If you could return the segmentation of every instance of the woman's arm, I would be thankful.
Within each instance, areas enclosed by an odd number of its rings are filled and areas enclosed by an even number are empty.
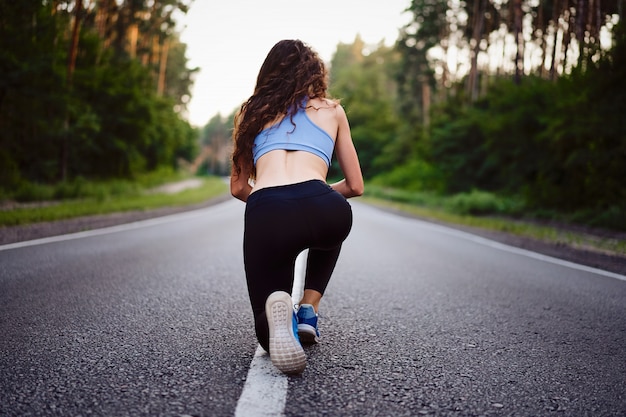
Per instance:
[[[252,190],[252,186],[248,183],[249,177],[249,173],[241,172],[238,175],[234,167],[231,169],[230,184],[230,191],[233,196],[245,203]]]
[[[335,153],[341,169],[345,178],[337,183],[331,184],[332,188],[347,198],[363,195],[364,184],[359,159],[352,139],[348,120],[344,110],[340,105],[336,106],[338,123],[338,131],[335,146]]]

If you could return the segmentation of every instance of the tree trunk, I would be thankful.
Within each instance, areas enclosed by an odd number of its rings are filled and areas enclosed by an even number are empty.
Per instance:
[[[523,17],[522,8],[522,0],[514,0],[513,6],[514,8],[513,12],[514,20],[514,36],[516,43],[515,68],[515,74],[514,79],[516,84],[520,84],[522,76],[524,61],[523,63],[524,46],[524,42],[522,30],[522,21]]]
[[[137,23],[132,23],[128,29],[128,52],[131,59],[135,59],[136,57],[138,38],[139,28]]]
[[[82,0],[77,0],[74,13],[75,13],[68,56],[67,69],[67,75],[66,79],[68,95],[71,95],[73,87],[73,77],[75,69],[76,59],[78,50],[78,46],[80,26],[83,4]],[[64,124],[64,135],[61,148],[60,175],[62,181],[67,180],[68,174],[69,146],[69,139],[70,117],[69,110],[66,110],[66,114]]]
[[[480,50],[480,45],[482,38],[484,19],[484,15],[486,7],[486,0],[475,0],[474,5],[473,17],[474,17],[472,39],[474,41],[473,50],[471,58],[471,63],[470,72],[468,80],[468,95],[472,103],[476,101],[478,97],[478,69],[477,67],[478,57]]]
[[[158,83],[157,88],[157,92],[158,96],[163,96],[165,90],[166,84],[165,80],[166,80],[167,61],[170,41],[169,38],[166,38],[161,49],[159,70]]]
[[[538,45],[541,50],[541,64],[538,69],[538,75],[541,79],[545,77],[545,64],[547,52],[547,36],[546,31],[547,25],[546,25],[543,7],[544,0],[539,0],[538,6],[538,10],[536,22],[534,30],[535,36],[535,41]]]
[[[557,60],[557,45],[559,29],[559,0],[554,0],[552,18],[554,34],[553,35],[553,41],[551,57],[549,67],[549,79],[553,81],[556,79],[557,65],[556,58]]]
[[[586,51],[587,49],[585,45],[585,35],[584,26],[585,18],[584,20],[585,12],[584,14],[586,0],[577,0],[576,8],[575,25],[575,36],[578,43],[578,65],[584,65]]]
[[[82,0],[77,0],[75,8],[75,16],[73,24],[70,46],[68,55],[67,72],[67,84],[70,89],[72,84],[76,61],[78,47],[80,24],[81,17],[83,4]]]
[[[562,9],[563,13],[563,19],[565,23],[565,26],[563,30],[563,37],[562,50],[560,60],[563,66],[563,72],[565,72],[567,67],[568,61],[568,52],[570,45],[573,25],[571,13],[569,9],[569,0],[562,0],[564,1]]]

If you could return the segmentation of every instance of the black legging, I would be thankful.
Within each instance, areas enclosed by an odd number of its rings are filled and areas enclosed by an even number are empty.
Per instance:
[[[279,291],[291,292],[293,286],[295,262],[298,255],[305,249],[309,249],[304,288],[315,290],[323,294],[336,264],[342,243],[349,234],[352,224],[352,210],[346,199],[323,181],[313,180],[290,185],[264,188],[251,194],[247,201],[245,213],[244,248],[244,259],[247,284],[255,321],[256,334],[260,344],[268,352],[269,332],[265,310],[265,301],[272,292]]]

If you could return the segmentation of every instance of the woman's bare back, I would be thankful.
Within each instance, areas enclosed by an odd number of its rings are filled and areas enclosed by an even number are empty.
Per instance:
[[[253,192],[263,188],[291,184],[316,179],[325,181],[328,170],[326,163],[318,156],[305,151],[294,151],[277,149],[269,152],[260,157],[256,165],[256,178]],[[307,104],[306,113],[310,120],[317,126],[326,132],[333,140],[337,140],[337,135],[339,123],[337,119],[337,110],[338,104],[330,100],[316,98],[310,100]],[[279,117],[263,128],[268,128],[281,121],[283,117]]]

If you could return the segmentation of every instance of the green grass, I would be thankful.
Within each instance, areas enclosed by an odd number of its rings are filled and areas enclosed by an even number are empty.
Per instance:
[[[134,181],[110,181],[105,183],[91,182],[79,179],[71,183],[53,186],[27,185],[20,192],[27,196],[21,201],[40,201],[31,205],[9,210],[0,210],[0,227],[66,219],[83,216],[139,210],[143,211],[164,207],[173,207],[197,204],[228,192],[228,186],[221,178],[211,177],[202,179],[203,184],[197,188],[191,188],[175,194],[156,193],[151,190],[165,183],[188,179],[186,175],[167,173],[153,174]],[[524,207],[519,201],[477,191],[446,197],[431,193],[413,192],[368,185],[363,200],[368,203],[401,211],[426,219],[494,231],[613,254],[626,256],[626,241],[564,230],[519,219],[524,213]]]
[[[368,186],[363,200],[368,203],[404,212],[424,219],[506,233],[518,236],[616,255],[626,256],[626,240],[600,237],[595,235],[547,226],[531,220],[523,220],[518,218],[524,213],[523,206],[519,201],[499,197],[483,192],[475,192],[448,197],[427,193],[412,192]]]
[[[209,199],[227,192],[228,186],[220,177],[202,178],[203,183],[200,187],[187,189],[175,194],[157,193],[149,191],[154,187],[164,183],[165,178],[158,180],[145,180],[140,183],[129,183],[117,182],[104,184],[100,183],[85,183],[83,193],[85,197],[79,198],[58,200],[7,210],[0,211],[0,226],[13,226],[48,221],[53,221],[83,216],[139,210],[143,211],[157,208],[183,206],[200,203]],[[167,177],[168,180],[179,180],[185,177]]]
[[[176,172],[170,169],[162,169],[142,175],[132,180],[124,179],[117,179],[102,181],[91,181],[79,176],[69,181],[59,182],[55,184],[43,184],[24,181],[9,190],[0,187],[0,201],[34,202],[91,198],[104,200],[110,197],[133,195],[165,183],[178,181],[189,178],[189,175],[182,172]]]

